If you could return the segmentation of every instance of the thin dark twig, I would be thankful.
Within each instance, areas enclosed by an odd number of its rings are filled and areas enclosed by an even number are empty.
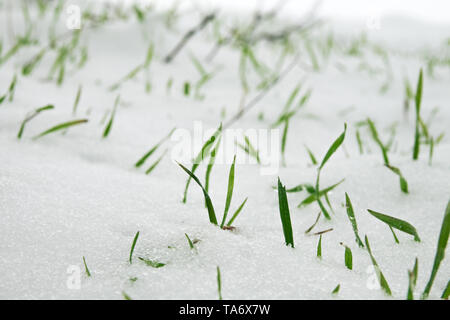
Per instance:
[[[256,106],[259,101],[281,80],[292,70],[297,63],[300,55],[296,55],[291,63],[278,75],[270,83],[265,90],[261,92],[257,95],[245,106],[240,110],[223,125],[223,128],[229,127],[232,124],[238,120],[246,113]]]
[[[193,28],[186,33],[178,43],[166,57],[165,56],[164,62],[166,63],[170,63],[181,50],[190,39],[191,38],[197,33],[203,29],[206,25],[214,19],[215,19],[216,15],[217,14],[213,13],[205,16],[198,25]]]
[[[320,235],[328,232],[333,231],[333,228],[329,228],[331,229],[328,229],[311,234],[313,235]]]

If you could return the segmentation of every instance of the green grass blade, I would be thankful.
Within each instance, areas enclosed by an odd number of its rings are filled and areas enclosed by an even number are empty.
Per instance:
[[[448,300],[450,295],[450,280],[449,280],[441,296],[441,300],[442,299]]]
[[[408,275],[409,283],[407,296],[407,300],[414,300],[414,292],[417,281],[418,269],[418,260],[416,257],[415,262],[413,269],[414,270],[408,270]]]
[[[210,197],[206,191],[198,178],[188,169],[181,164],[177,162],[180,167],[199,185],[203,192],[208,212],[210,222],[216,225],[217,225],[217,221],[215,213],[212,202],[210,198]]]
[[[211,150],[210,157],[206,170],[205,175],[205,189],[208,193],[209,191],[209,187],[210,177],[212,170],[213,167],[215,163],[216,157],[220,147],[221,140],[221,136],[219,136],[217,141],[215,147]]]
[[[91,277],[91,274],[88,267],[84,256],[83,257],[83,261],[85,269],[86,275],[89,277]]]
[[[145,173],[146,175],[150,174],[161,161],[166,154],[168,150],[166,149],[158,159],[147,169]]]
[[[431,274],[428,282],[424,291],[422,295],[422,300],[428,297],[430,291],[439,268],[440,264],[444,258],[445,254],[445,250],[447,245],[450,231],[450,200],[447,205],[442,224],[438,241],[436,252]]]
[[[109,120],[104,130],[103,134],[103,138],[106,138],[109,134],[111,130],[113,124],[116,111],[118,105],[120,100],[120,96],[119,94],[116,98],[114,105],[114,107]]]
[[[422,96],[423,84],[423,72],[421,68],[419,75],[416,92],[415,99],[416,120],[415,131],[414,143],[413,150],[413,160],[417,160],[419,155],[420,147],[420,134],[419,130],[420,128],[419,124],[420,120],[420,112]]]
[[[125,300],[133,300],[128,294],[123,291],[122,290],[122,295]]]
[[[318,194],[315,191],[312,193],[299,204],[298,207],[299,208],[303,206],[305,206],[317,200],[318,196],[321,197],[335,188],[342,183],[345,179],[343,179],[337,183],[319,191]]]
[[[372,253],[368,239],[366,234],[365,239],[365,244],[371,259],[373,265],[376,271],[376,274],[378,278],[381,287],[390,297],[392,294],[391,290],[386,280],[377,263]]]
[[[78,105],[81,97],[82,91],[82,85],[79,85],[75,99],[73,107],[73,115],[75,115],[77,110]]]
[[[396,235],[392,227],[389,225],[389,227],[393,235],[395,241],[398,245],[400,243],[399,240]]]
[[[227,225],[228,227],[231,226],[231,225],[237,217],[243,208],[246,203],[248,199],[249,198],[245,198],[245,199],[238,208],[235,212],[231,218],[228,222]]]
[[[345,247],[344,258],[345,266],[350,270],[352,270],[353,266],[353,261],[352,252],[350,248],[341,242],[340,244]]]
[[[278,177],[278,190],[279,208],[283,231],[286,245],[294,248],[294,244],[292,228],[289,209],[287,197],[285,189]]]
[[[354,213],[353,207],[350,199],[347,193],[345,193],[346,201],[346,207],[347,215],[352,225],[353,230],[355,235],[355,240],[359,247],[363,248],[365,246],[364,245],[358,234],[358,229],[356,219]]]
[[[196,170],[199,165],[210,153],[211,148],[213,147],[216,140],[221,134],[222,130],[222,124],[220,124],[219,128],[215,131],[213,135],[204,143],[201,150],[193,160],[193,164],[191,170],[192,174],[194,174]],[[187,181],[186,183],[182,201],[184,203],[186,203],[188,190],[192,177],[190,176]]]
[[[371,119],[367,119],[367,122],[369,126],[370,131],[372,135],[372,137],[377,144],[381,150],[383,158],[384,163],[385,165],[389,165],[389,159],[387,154],[387,150],[386,148],[380,139],[376,128],[375,125]]]
[[[317,165],[318,163],[314,155],[310,149],[305,145],[305,147],[312,163],[313,165]]]
[[[141,167],[150,156],[163,144],[166,140],[170,138],[172,134],[175,130],[177,128],[173,128],[169,133],[169,134],[164,137],[154,146],[145,154],[135,163],[135,167],[137,168]]]
[[[138,230],[133,240],[130,251],[129,258],[129,263],[132,264],[132,257],[139,235],[140,232]]]
[[[420,238],[414,226],[413,226],[409,223],[406,221],[396,218],[368,209],[366,210],[373,216],[389,225],[391,227],[399,230],[414,236],[414,240],[420,242]]]
[[[189,236],[185,233],[185,236],[187,239],[190,249],[195,249],[194,245]]]
[[[318,258],[322,258],[322,244],[321,246],[322,240],[322,235],[320,235],[319,238],[317,249],[317,256]]]
[[[339,284],[333,289],[332,293],[333,295],[337,295],[340,289],[340,284]]]
[[[160,268],[165,266],[167,264],[147,259],[140,257],[137,258],[142,261],[148,266],[155,268]]]
[[[22,136],[25,128],[25,126],[29,121],[35,117],[40,113],[44,111],[54,109],[54,106],[52,105],[48,105],[35,109],[32,114],[26,117],[21,124],[17,137],[19,139],[21,139]]]
[[[35,140],[49,134],[54,132],[63,130],[73,126],[85,123],[89,122],[88,121],[88,119],[79,119],[81,120],[76,120],[70,121],[63,123],[57,125],[33,137],[33,140]]]
[[[226,199],[224,212],[222,220],[220,226],[222,229],[224,225],[226,220],[229,209],[231,203],[234,186],[235,166],[236,156],[234,156],[233,162],[230,168],[229,175],[227,193]]]
[[[347,126],[348,125],[344,124],[344,131],[333,143],[328,150],[323,159],[319,168],[319,170],[321,170],[332,155],[333,155],[343,142],[345,138],[346,128],[347,130]]]
[[[223,300],[222,295],[222,290],[221,279],[221,275],[219,266],[217,266],[217,282],[218,292],[219,300]]]
[[[399,176],[400,186],[401,191],[405,193],[409,193],[408,188],[408,184],[406,180],[403,176],[401,172],[398,168],[388,165],[384,165],[397,175]]]

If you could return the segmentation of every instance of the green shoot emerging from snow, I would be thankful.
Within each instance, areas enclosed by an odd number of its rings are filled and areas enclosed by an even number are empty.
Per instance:
[[[346,204],[347,214],[350,221],[352,225],[353,230],[355,235],[355,240],[359,247],[363,248],[364,246],[361,239],[360,238],[358,233],[358,229],[356,219],[354,213],[353,207],[350,199],[347,193],[345,193],[346,200]]]
[[[397,218],[373,211],[373,210],[368,209],[367,211],[373,216],[389,225],[391,227],[399,230],[414,236],[414,240],[420,242],[420,238],[414,226],[413,226],[409,223],[403,220]]]
[[[438,241],[436,252],[431,274],[425,289],[422,295],[422,299],[426,299],[428,296],[439,268],[440,264],[444,258],[445,254],[445,250],[447,245],[450,231],[450,200],[447,205],[442,224]]]
[[[35,140],[51,133],[63,130],[73,126],[85,123],[89,122],[88,121],[87,119],[81,119],[79,120],[75,120],[59,124],[33,137],[33,140]]]
[[[83,257],[83,263],[85,268],[85,272],[88,277],[91,277],[91,274],[88,267],[84,256]]]
[[[55,108],[54,107],[53,105],[47,105],[43,107],[41,107],[36,109],[23,120],[18,133],[17,138],[20,139],[22,137],[25,127],[26,124],[35,117],[42,112],[47,110],[51,110]]]
[[[289,209],[287,197],[285,188],[278,177],[278,192],[279,208],[283,231],[286,245],[289,246],[294,247],[294,244],[292,228]]]
[[[109,134],[113,124],[116,111],[118,105],[120,101],[120,96],[119,94],[116,98],[113,109],[111,113],[110,118],[104,130],[103,134],[103,138],[106,138]]]
[[[129,263],[132,264],[132,258],[133,254],[136,244],[137,241],[139,236],[139,232],[138,230],[133,240],[130,251],[129,258]]]
[[[392,294],[391,290],[386,280],[377,263],[372,253],[368,239],[366,234],[365,239],[365,244],[371,259],[374,268],[380,284],[381,287],[390,297]]]
[[[407,296],[407,300],[414,300],[414,292],[416,285],[417,281],[418,269],[418,260],[416,257],[414,265],[413,270],[408,270],[408,275],[409,283]]]
[[[222,295],[222,290],[221,279],[221,275],[219,266],[217,266],[217,284],[219,300],[223,300]]]
[[[415,127],[414,145],[413,148],[413,160],[417,160],[419,155],[420,145],[420,120],[421,122],[420,114],[421,102],[422,98],[423,80],[423,72],[421,68],[419,75],[416,92],[415,99],[416,120]]]
[[[316,199],[323,214],[326,219],[330,220],[331,218],[328,212],[320,199],[319,185],[320,175],[322,169],[331,156],[333,155],[343,142],[345,138],[346,128],[347,130],[347,126],[348,125],[344,124],[344,131],[333,143],[328,150],[323,159],[318,169],[315,188],[316,192]]]

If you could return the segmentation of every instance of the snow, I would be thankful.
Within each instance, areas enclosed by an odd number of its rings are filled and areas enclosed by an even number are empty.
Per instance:
[[[450,36],[449,29],[409,19],[392,18],[378,30],[367,30],[365,26],[348,22],[331,22],[324,30],[334,30],[342,43],[349,43],[353,34],[368,33],[369,41],[387,47],[393,72],[388,92],[381,94],[380,88],[386,80],[384,73],[373,76],[358,69],[359,59],[334,52],[319,72],[312,72],[307,54],[302,52],[300,63],[249,113],[233,125],[232,129],[267,129],[277,116],[295,85],[303,78],[303,90],[310,87],[314,91],[307,104],[291,121],[287,143],[286,165],[273,175],[263,175],[258,165],[242,164],[246,155],[239,152],[231,214],[247,196],[248,202],[234,224],[236,231],[224,231],[210,224],[200,188],[192,182],[186,204],[180,203],[187,176],[172,160],[169,152],[149,176],[133,167],[135,162],[174,127],[192,131],[197,120],[207,129],[217,128],[223,107],[228,118],[237,111],[241,96],[238,68],[239,52],[223,48],[211,64],[202,61],[213,44],[209,29],[193,38],[170,65],[161,61],[187,29],[199,21],[198,13],[187,12],[175,26],[175,31],[166,31],[158,13],[144,28],[133,19],[126,22],[114,22],[89,31],[89,58],[84,69],[68,73],[62,87],[45,80],[55,55],[46,57],[30,77],[20,76],[20,68],[39,48],[26,48],[0,68],[0,93],[6,90],[16,71],[18,79],[14,101],[0,104],[0,299],[122,299],[122,291],[134,299],[217,299],[216,266],[221,267],[223,299],[332,299],[331,291],[340,283],[339,299],[389,299],[380,289],[373,286],[375,277],[367,251],[358,248],[344,206],[346,191],[352,200],[361,238],[368,235],[373,253],[396,299],[405,299],[408,285],[407,270],[412,269],[416,256],[420,262],[416,296],[422,292],[430,274],[441,224],[450,193],[449,66],[436,67],[434,78],[425,72],[422,115],[427,120],[435,106],[439,108],[429,127],[434,138],[444,131],[444,139],[435,148],[432,166],[428,165],[428,146],[422,145],[419,161],[411,161],[414,130],[414,105],[406,119],[403,113],[404,77],[408,77],[414,87],[426,53],[450,54],[441,47]],[[345,123],[349,124],[344,146],[328,162],[321,175],[321,187],[346,180],[329,195],[335,211],[330,222],[321,218],[314,231],[334,228],[322,238],[322,259],[316,258],[317,238],[303,233],[315,220],[319,209],[316,202],[300,210],[295,207],[308,195],[304,192],[288,194],[295,244],[294,250],[285,246],[279,214],[277,193],[273,189],[278,175],[287,187],[315,182],[316,168],[310,164],[304,144],[320,159],[343,129]],[[355,123],[368,117],[374,120],[384,142],[389,138],[389,125],[399,122],[393,150],[389,154],[391,163],[400,168],[409,183],[410,194],[400,192],[398,177],[383,166],[381,154],[366,129],[361,129],[364,146],[371,149],[360,156],[355,137]],[[152,90],[148,95],[144,89],[144,74],[124,84],[118,92],[111,93],[107,88],[144,60],[149,41],[144,39],[154,39],[155,55],[150,67]],[[200,101],[182,94],[183,82],[197,80],[199,76],[189,58],[190,52],[200,59],[208,71],[219,70],[201,91],[206,98]],[[401,244],[396,244],[388,227],[367,213],[368,208],[406,220],[416,227],[422,242],[414,242],[412,236],[396,231]],[[212,171],[210,192],[219,220],[224,208],[229,164],[216,164]],[[88,123],[34,141],[33,136],[60,122],[87,117]],[[450,277],[450,262],[447,256],[442,263],[430,296],[433,300],[439,298]],[[29,111],[50,103],[55,104],[55,110],[45,112],[29,122],[20,142],[16,137],[21,122]],[[110,135],[102,140],[105,113],[110,111],[119,91],[121,100]],[[261,44],[255,52],[268,65],[277,58],[273,49]],[[347,270],[344,264],[344,248],[341,241],[352,249],[354,270]],[[76,116],[71,115],[73,103],[79,83],[84,87]],[[81,288],[70,287],[73,266],[81,271]],[[167,263],[164,267],[156,269],[147,266],[137,258],[142,257]],[[132,264],[127,263],[132,241],[136,231],[140,231]],[[385,68],[379,56],[368,55],[366,61],[373,67]],[[12,17],[17,31],[24,23],[17,7]],[[168,147],[176,144],[170,140],[146,163],[145,169]],[[184,233],[199,241],[194,251],[189,248]],[[3,54],[11,44],[2,25]],[[92,274],[89,278],[84,275],[83,255]],[[175,81],[169,95],[165,89],[169,77]],[[205,164],[196,172],[203,182]],[[262,110],[266,119],[260,122],[256,117]],[[346,67],[345,72],[336,68],[337,61]],[[45,40],[46,29],[37,29]],[[64,20],[59,26],[64,32]]]

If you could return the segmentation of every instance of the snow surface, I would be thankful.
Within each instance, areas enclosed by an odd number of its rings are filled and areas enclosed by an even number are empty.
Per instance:
[[[372,76],[358,68],[360,59],[334,52],[318,73],[311,71],[309,56],[303,52],[299,64],[249,113],[231,128],[267,128],[279,113],[293,88],[303,78],[304,88],[314,89],[310,101],[291,121],[287,143],[286,167],[281,167],[276,175],[261,175],[257,165],[237,165],[231,213],[246,196],[249,200],[235,223],[235,232],[223,231],[209,223],[201,190],[192,182],[186,204],[180,203],[187,175],[167,155],[150,176],[132,166],[139,158],[174,127],[192,130],[196,120],[209,129],[218,127],[224,106],[228,118],[237,111],[241,95],[238,68],[240,53],[229,48],[223,48],[211,64],[202,60],[213,44],[210,29],[192,39],[171,64],[161,62],[186,29],[198,22],[200,15],[188,11],[175,26],[175,31],[166,31],[158,13],[144,27],[131,18],[128,22],[114,22],[88,32],[89,58],[84,69],[68,74],[62,87],[45,80],[55,55],[46,57],[31,77],[22,77],[19,72],[23,63],[40,50],[38,46],[24,49],[0,68],[0,90],[5,92],[14,73],[19,74],[14,102],[0,105],[0,299],[122,299],[122,291],[134,299],[217,299],[216,266],[221,266],[223,299],[332,299],[331,291],[340,283],[339,299],[384,299],[389,297],[373,286],[374,275],[368,251],[358,248],[343,205],[345,191],[351,196],[361,237],[368,236],[375,257],[392,290],[394,298],[405,299],[408,285],[407,270],[412,269],[416,256],[420,262],[416,297],[422,292],[430,274],[443,215],[450,193],[450,67],[436,67],[433,78],[425,72],[422,115],[428,120],[434,107],[440,107],[429,128],[434,137],[445,131],[444,139],[435,149],[432,166],[428,165],[428,146],[421,146],[420,160],[413,162],[411,158],[414,130],[414,105],[405,119],[403,112],[404,78],[408,77],[414,86],[425,56],[430,52],[449,53],[441,48],[450,35],[450,29],[403,19],[386,20],[379,30],[366,30],[365,26],[334,22],[324,27],[335,32],[344,44],[365,30],[370,41],[387,47],[393,72],[388,91],[381,95],[380,88],[386,81],[384,72]],[[287,187],[315,182],[316,168],[310,164],[305,144],[321,159],[333,140],[342,132],[344,121],[349,125],[344,145],[330,160],[321,175],[321,186],[328,186],[344,178],[344,182],[329,195],[335,211],[330,222],[321,218],[314,231],[334,228],[322,238],[322,260],[316,257],[318,236],[308,236],[303,233],[314,222],[319,210],[315,203],[301,209],[295,207],[308,194],[292,193],[288,195],[296,249],[285,247],[279,213],[277,193],[273,189],[278,175]],[[355,123],[368,117],[374,120],[383,140],[388,141],[390,125],[399,122],[390,161],[401,170],[409,183],[410,194],[400,192],[397,176],[384,167],[380,153],[366,129],[360,129],[364,143],[371,151],[360,155],[355,137]],[[144,60],[150,38],[155,42],[155,56],[150,68],[152,92],[145,93],[143,74],[120,89],[121,100],[109,138],[102,139],[104,113],[111,110],[117,93],[111,93],[107,88]],[[206,98],[200,101],[182,94],[183,82],[198,80],[198,74],[189,58],[190,52],[200,59],[207,70],[219,70],[201,91]],[[368,208],[406,220],[416,227],[423,242],[414,242],[412,236],[396,231],[401,244],[396,244],[388,227],[368,214]],[[219,219],[224,207],[229,164],[216,164],[212,172],[210,191]],[[88,117],[89,123],[71,128],[64,134],[52,134],[36,141],[30,138],[59,122]],[[429,298],[438,299],[450,277],[450,262],[447,256],[442,263]],[[56,109],[45,112],[29,122],[20,142],[16,137],[21,122],[29,111],[52,102]],[[81,287],[73,290],[67,286],[71,265],[81,268]],[[270,66],[277,51],[261,44],[255,52]],[[352,248],[354,269],[349,271],[344,264],[344,250],[340,241]],[[139,256],[167,263],[166,267],[154,269],[137,260]],[[72,115],[73,102],[79,83],[84,86],[76,117]],[[135,249],[133,264],[127,262],[133,237],[139,229],[140,235]],[[385,68],[379,56],[368,55],[366,61],[373,67]],[[189,249],[184,233],[199,241],[195,251]],[[12,16],[17,32],[21,24],[21,13],[17,8]],[[7,29],[2,26],[3,52],[9,47]],[[83,255],[93,275],[89,278],[84,275]],[[169,95],[165,89],[169,77],[175,82]],[[205,164],[197,171],[203,181]],[[262,110],[266,120],[259,121],[257,116]],[[44,38],[47,31],[37,30]],[[153,156],[146,166],[158,158]]]

